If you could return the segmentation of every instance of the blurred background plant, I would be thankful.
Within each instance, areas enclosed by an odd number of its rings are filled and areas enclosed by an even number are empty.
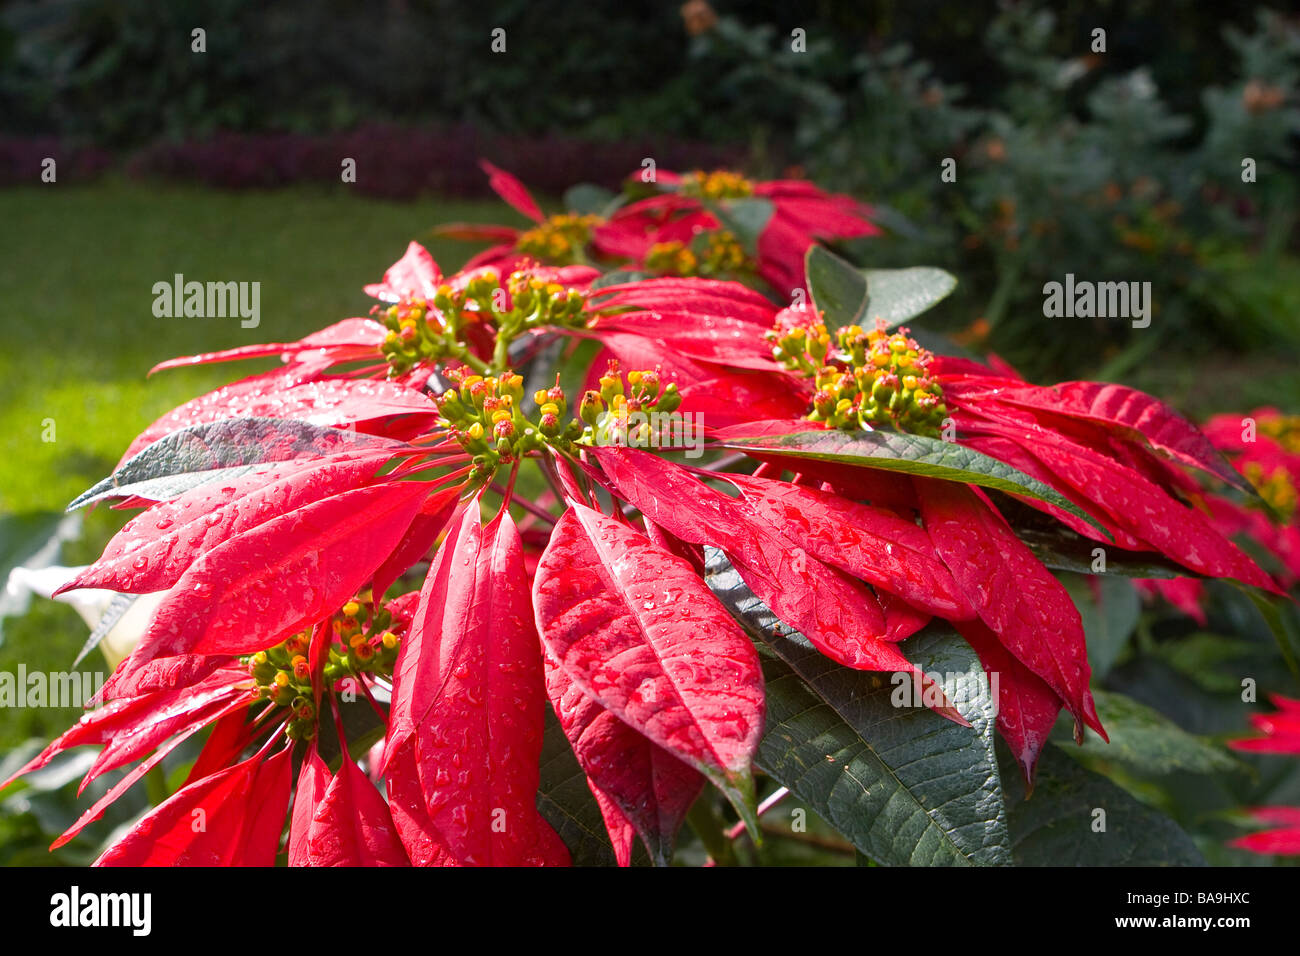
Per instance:
[[[621,3],[615,11],[542,0],[465,8],[448,0],[397,0],[362,8],[335,0],[264,5],[246,0],[47,0],[10,3],[0,17],[0,180],[29,179],[42,151],[21,148],[33,136],[56,136],[87,176],[104,168],[103,149],[128,155],[130,173],[242,188],[338,180],[338,155],[359,156],[359,190],[396,198],[425,194],[486,196],[476,158],[493,155],[537,190],[555,193],[577,177],[611,187],[647,154],[668,169],[740,161],[758,176],[798,172],[878,204],[895,242],[863,244],[857,256],[877,266],[930,261],[963,278],[943,318],[972,343],[991,347],[1032,374],[1126,375],[1196,400],[1169,351],[1196,359],[1266,349],[1274,362],[1293,361],[1300,350],[1300,287],[1295,228],[1300,20],[1245,5],[1179,4],[1176,17],[1159,2],[953,4],[934,0],[849,4],[824,0],[798,12],[768,0],[740,5]],[[1041,287],[1069,272],[1081,279],[1151,282],[1156,310],[1151,329],[1138,331],[1115,319],[1043,320]],[[191,53],[191,29],[205,29],[206,54]],[[492,52],[492,30],[505,29],[505,53]],[[955,160],[956,183],[940,178],[944,159]],[[1245,159],[1254,161],[1253,182],[1242,181]]]
[[[1177,25],[1157,44],[1141,11],[1117,30],[1106,15],[1082,16],[1072,4],[1057,12],[1032,4],[1005,4],[989,22],[979,47],[984,75],[971,84],[946,81],[967,71],[936,70],[908,44],[896,43],[845,58],[832,52],[834,36],[811,41],[806,56],[774,42],[773,30],[725,19],[696,41],[695,57],[731,63],[721,84],[748,104],[781,103],[789,112],[752,136],[761,163],[793,158],[813,179],[901,212],[894,243],[863,243],[856,256],[879,266],[931,261],[961,275],[962,285],[946,313],[973,343],[990,346],[1032,375],[1077,371],[1108,378],[1134,371],[1150,356],[1172,347],[1190,356],[1263,348],[1295,356],[1300,342],[1300,286],[1295,237],[1300,27],[1264,10],[1250,29],[1222,26],[1223,51],[1215,79],[1196,89],[1200,104],[1185,104],[1197,70],[1160,77],[1172,41],[1187,40]],[[1082,279],[1152,282],[1156,309],[1151,329],[1138,331],[1115,319],[1043,319],[1043,284],[1063,280],[1067,271]],[[1094,53],[1090,24],[1106,23],[1105,52]],[[1133,46],[1147,49],[1155,60],[1134,65]],[[940,176],[944,159],[954,159],[955,182]],[[1217,55],[1214,43],[1197,42],[1200,56]],[[1243,160],[1253,160],[1253,181],[1243,182]]]

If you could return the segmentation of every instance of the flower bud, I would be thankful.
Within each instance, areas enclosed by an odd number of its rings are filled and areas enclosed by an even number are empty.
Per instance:
[[[612,375],[608,374],[599,378],[600,391],[600,395],[603,400],[608,403],[612,403],[615,396],[622,396],[624,392],[623,382],[616,372]]]
[[[682,402],[682,398],[678,390],[675,382],[668,384],[663,390],[663,394],[660,396],[655,404],[655,410],[660,412],[671,413],[677,410],[680,406]]]
[[[593,390],[588,390],[584,393],[579,410],[579,417],[588,424],[594,427],[600,415],[604,410],[604,402],[600,393]]]

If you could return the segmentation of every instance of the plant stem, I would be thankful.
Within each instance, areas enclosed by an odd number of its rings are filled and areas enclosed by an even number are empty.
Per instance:
[[[448,354],[471,368],[480,375],[487,376],[492,374],[492,367],[480,359],[467,348],[459,343],[452,343],[453,347],[448,349]]]
[[[523,498],[512,498],[511,501],[541,520],[553,526],[557,519],[550,513],[533,502]],[[507,489],[501,486],[499,482],[493,482],[490,489],[504,499],[507,495]]]
[[[717,865],[726,866],[735,865],[736,861],[734,849],[724,830],[722,821],[715,812],[711,800],[710,795],[707,791],[694,802],[687,815],[687,821],[703,843],[712,861]]]
[[[766,812],[786,798],[790,793],[789,788],[781,787],[766,798],[759,804],[756,810],[756,816],[760,817]],[[746,830],[743,821],[734,825],[727,831],[726,835],[729,840],[735,840]]]
[[[566,500],[562,490],[555,470],[553,461],[544,453],[537,460],[538,466],[549,488],[558,504],[563,505]]]
[[[713,472],[727,470],[738,464],[742,463],[749,457],[742,453],[735,453],[718,459],[708,464],[701,466],[699,470]]]

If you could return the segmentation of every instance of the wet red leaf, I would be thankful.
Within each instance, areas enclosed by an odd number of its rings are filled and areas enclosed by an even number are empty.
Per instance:
[[[752,643],[685,561],[655,546],[643,536],[611,518],[580,505],[572,505],[558,523],[539,565],[533,591],[539,630],[548,652],[580,690],[647,738],[708,775],[734,781],[746,778],[763,726],[764,707],[761,670]]]
[[[378,565],[388,556],[428,492],[427,482],[390,482],[352,490],[297,509],[231,538],[199,558],[177,581],[127,663],[134,668],[156,657],[183,654],[243,654],[268,647],[335,611],[367,582]]]
[[[985,623],[1011,653],[1064,700],[1077,721],[1085,723],[1103,735],[1089,688],[1090,669],[1081,618],[1067,591],[1018,538],[987,501],[970,488],[953,482],[914,480],[925,527],[937,551]]]
[[[567,863],[567,851],[535,807],[543,729],[544,689],[540,649],[533,623],[520,537],[507,512],[483,529],[476,501],[443,543],[426,580],[412,626],[404,638],[394,674],[394,690],[385,760],[398,832],[413,862],[479,865],[533,865]]]

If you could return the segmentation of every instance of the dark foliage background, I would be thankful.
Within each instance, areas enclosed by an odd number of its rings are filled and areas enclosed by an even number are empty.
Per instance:
[[[859,2],[675,4],[642,0],[578,5],[552,0],[468,4],[451,0],[386,0],[376,3],[228,0],[47,0],[11,3],[0,15],[0,182],[30,182],[53,141],[75,175],[91,176],[117,163],[132,175],[243,189],[337,180],[338,156],[354,156],[365,171],[357,191],[390,198],[487,195],[477,158],[490,156],[544,194],[559,195],[575,178],[613,186],[646,155],[668,168],[739,164],[758,175],[804,174],[877,203],[892,239],[848,251],[865,264],[886,266],[928,261],[958,274],[963,284],[939,320],[974,346],[991,346],[1031,374],[1129,375],[1177,399],[1197,401],[1187,376],[1160,363],[1169,350],[1196,359],[1266,350],[1273,361],[1292,362],[1300,349],[1300,284],[1295,235],[1300,20],[1262,6],[1205,2]],[[1153,282],[1156,331],[1138,336],[1115,320],[1042,321],[1042,286],[1071,271],[1081,278]],[[958,161],[959,185],[939,179],[944,158]],[[206,29],[207,54],[191,53],[190,31]],[[1241,182],[1242,158],[1257,162],[1256,182]],[[1106,29],[1105,53],[1092,52],[1092,30]],[[497,28],[505,30],[505,53],[491,50]],[[804,30],[806,52],[791,49],[795,30]],[[1077,348],[1080,327],[1096,348]]]

